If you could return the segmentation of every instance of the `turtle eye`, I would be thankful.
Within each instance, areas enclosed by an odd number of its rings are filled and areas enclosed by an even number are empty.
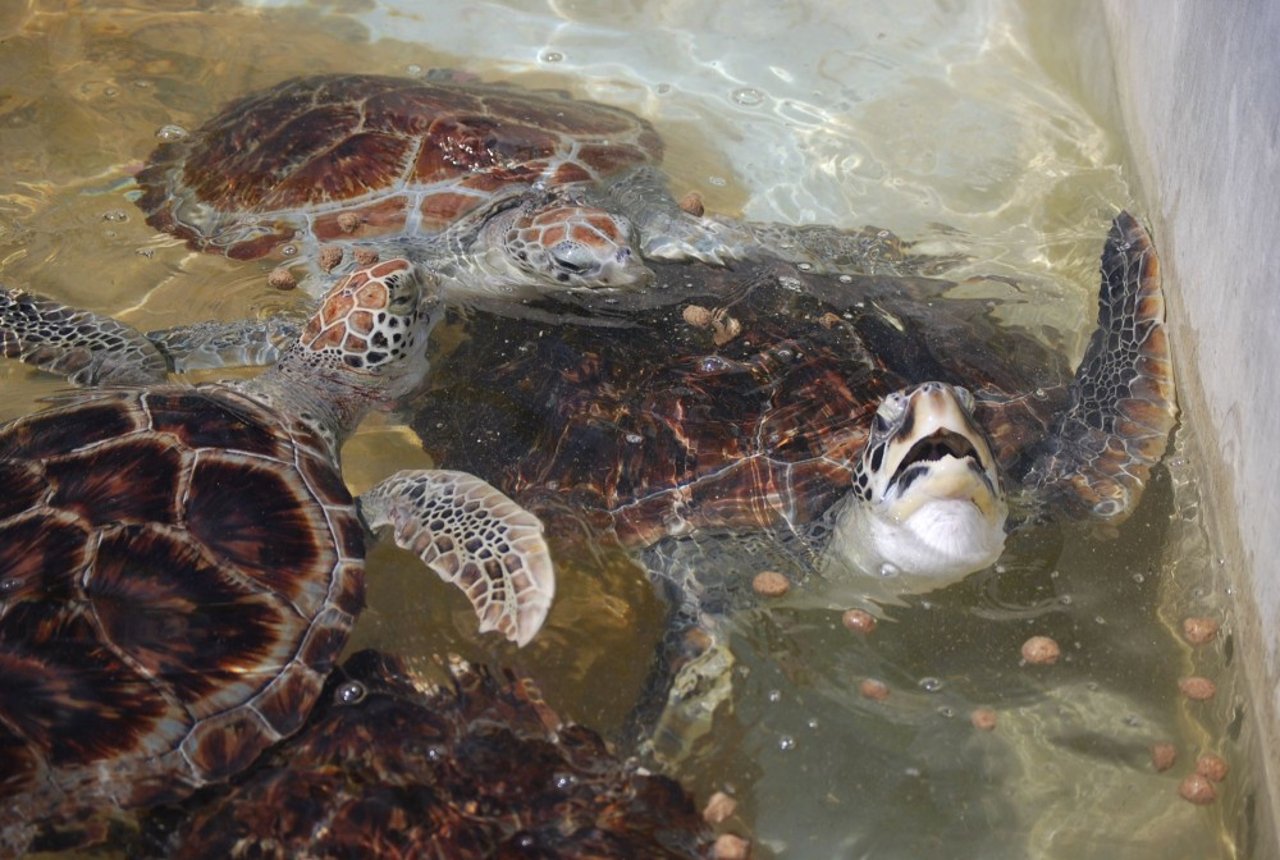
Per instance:
[[[969,412],[973,411],[975,407],[975,399],[969,390],[960,386],[952,386],[953,390],[959,401],[965,410]]]
[[[594,253],[591,249],[580,243],[571,241],[562,241],[551,248],[550,252],[553,262],[557,267],[573,274],[581,274],[587,272],[595,266],[597,261]]]
[[[891,424],[901,417],[905,409],[907,400],[901,393],[895,392],[885,397],[877,409],[873,422],[873,431],[879,433],[887,432]]]

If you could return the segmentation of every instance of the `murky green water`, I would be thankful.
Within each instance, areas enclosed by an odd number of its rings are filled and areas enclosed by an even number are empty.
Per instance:
[[[882,225],[934,249],[972,256],[949,277],[976,275],[1005,318],[1078,355],[1092,325],[1096,258],[1113,211],[1132,205],[1114,131],[1100,127],[1037,62],[1025,39],[1026,15],[1051,14],[1051,5],[995,0],[842,3],[690,0],[431,3],[429,13],[362,0],[250,9],[228,2],[31,2],[0,5],[0,281],[120,316],[144,328],[270,312],[304,298],[268,288],[263,267],[198,255],[148,229],[130,202],[130,178],[168,123],[192,127],[233,96],[302,72],[353,70],[412,75],[441,65],[540,86],[553,85],[645,115],[664,135],[673,190],[702,192],[709,209],[758,219]],[[1231,669],[1230,608],[1199,525],[1193,469],[1175,451],[1156,479],[1139,514],[1110,542],[1065,535],[1013,542],[1000,568],[943,592],[886,609],[879,630],[863,639],[844,630],[831,607],[766,606],[733,620],[734,696],[676,772],[701,793],[730,789],[742,804],[727,828],[753,837],[758,858],[1251,857],[1252,772],[1240,748],[1242,693]],[[545,632],[522,653],[475,634],[471,610],[397,549],[376,549],[370,563],[370,603],[351,647],[377,645],[419,656],[444,649],[530,671],[560,711],[607,731],[618,726],[640,685],[663,611],[637,568],[621,556],[567,543],[557,546],[562,588]],[[425,462],[412,434],[385,421],[371,421],[346,451],[347,477],[357,490],[395,469]],[[0,365],[0,420],[26,413],[60,383],[8,363]],[[1215,805],[1195,808],[1176,793],[1201,751],[1218,752],[1234,765]],[[1059,665],[1034,669],[1019,665],[1019,645],[1031,632],[1053,635],[1065,648]],[[1178,635],[1187,615],[1215,615],[1226,623],[1217,643],[1193,650]],[[1177,694],[1178,677],[1207,674],[1220,685],[1213,703],[1190,703]],[[1180,760],[1165,774],[1153,770],[1147,747],[1160,739],[1177,744]],[[859,681],[883,679],[891,696],[879,703],[859,696]],[[995,710],[996,730],[977,732],[968,717],[977,706]]]

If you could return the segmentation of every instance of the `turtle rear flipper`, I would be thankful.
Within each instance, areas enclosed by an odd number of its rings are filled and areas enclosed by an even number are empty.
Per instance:
[[[70,308],[50,299],[22,291],[0,289],[0,347],[7,358],[15,358],[46,371],[63,375],[72,383],[85,386],[147,384],[165,380],[170,370],[168,360],[147,337],[129,325],[87,310]]]
[[[1031,486],[1047,501],[1065,509],[1068,514],[1118,526],[1138,505],[1151,468],[1163,457],[1177,413],[1172,367],[1164,321],[1164,305],[1157,254],[1145,229],[1128,212],[1121,212],[1112,224],[1102,256],[1098,324],[1072,383],[1070,405],[1055,425],[1047,449],[1033,469]]]
[[[554,570],[545,541],[541,521],[491,485],[468,473],[443,470],[404,470],[390,477],[360,496],[360,511],[370,529],[391,525],[397,546],[413,551],[444,580],[461,588],[472,604],[480,620],[480,632],[496,630],[523,647],[541,627],[554,595]]]

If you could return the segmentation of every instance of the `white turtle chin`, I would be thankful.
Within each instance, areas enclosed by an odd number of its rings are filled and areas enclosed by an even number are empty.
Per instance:
[[[995,563],[1004,549],[1006,509],[1003,501],[989,496],[980,503],[971,498],[935,498],[914,505],[904,519],[895,515],[894,506],[872,506],[856,501],[848,505],[837,520],[825,566],[830,573],[846,569],[877,580],[877,591],[898,594],[922,593],[946,586]]]

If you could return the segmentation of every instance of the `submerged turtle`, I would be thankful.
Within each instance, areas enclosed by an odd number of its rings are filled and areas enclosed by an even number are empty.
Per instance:
[[[994,563],[1003,549],[1007,512],[1004,487],[1019,487],[1026,512],[1116,525],[1130,515],[1167,443],[1176,411],[1155,251],[1143,227],[1125,212],[1115,219],[1103,253],[1097,329],[1074,376],[1063,356],[1024,333],[996,327],[985,302],[944,298],[948,284],[923,280],[819,276],[777,263],[733,272],[685,265],[661,272],[691,299],[681,318],[670,310],[635,316],[635,328],[606,331],[475,319],[451,367],[467,367],[460,379],[446,369],[418,404],[413,423],[436,462],[475,471],[546,516],[558,508],[591,512],[625,544],[636,548],[693,532],[777,529],[800,539],[820,570],[885,579],[902,592],[932,589]]]
[[[396,541],[468,595],[485,629],[526,644],[541,625],[553,593],[553,572],[539,521],[486,483],[463,473],[431,470],[398,472],[354,501],[339,472],[339,447],[365,414],[418,386],[426,369],[426,342],[440,305],[432,289],[409,262],[393,260],[358,270],[337,284],[275,367],[253,380],[191,386],[165,383],[167,360],[154,343],[121,323],[18,292],[0,291],[0,340],[5,354],[107,389],[63,396],[55,406],[0,427],[0,471],[6,488],[0,512],[0,850],[20,851],[42,820],[75,824],[82,811],[124,809],[170,800],[237,773],[304,721],[363,604],[364,529],[391,525]]]
[[[160,145],[136,179],[143,190],[138,202],[151,226],[185,239],[192,248],[253,260],[290,246],[303,260],[318,261],[324,244],[363,245],[408,255],[447,276],[450,290],[521,297],[578,290],[625,290],[647,284],[651,272],[631,250],[635,231],[645,257],[721,262],[768,251],[790,259],[857,267],[902,257],[900,245],[884,231],[848,232],[816,225],[793,228],[770,224],[743,224],[684,211],[669,194],[658,171],[663,144],[648,122],[619,108],[573,99],[561,91],[525,90],[513,86],[355,74],[327,74],[289,80],[234,102],[186,137]]]
[[[451,686],[422,690],[401,660],[367,650],[348,659],[329,681],[306,725],[232,786],[153,816],[149,829],[158,849],[130,851],[130,856],[155,855],[174,858],[435,857],[463,860],[504,857],[541,858],[698,858],[710,855],[710,832],[681,785],[620,759],[591,728],[565,723],[541,699],[535,686],[508,673],[498,676],[454,659],[448,663]]]

